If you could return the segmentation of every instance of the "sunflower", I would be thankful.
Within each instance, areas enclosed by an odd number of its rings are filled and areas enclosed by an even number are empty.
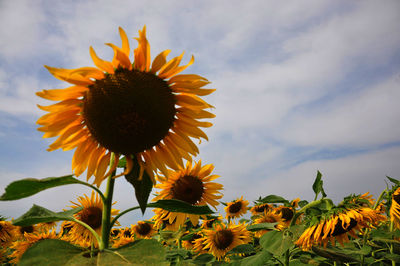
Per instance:
[[[247,205],[248,207],[249,202],[245,200],[243,200],[243,196],[239,199],[234,200],[236,201],[229,202],[225,208],[224,209],[226,213],[226,218],[235,218],[239,217],[243,215],[247,212],[248,208]]]
[[[218,200],[224,195],[219,191],[223,189],[223,185],[211,181],[219,177],[218,175],[210,175],[214,167],[212,164],[201,166],[201,160],[192,167],[192,162],[187,162],[186,167],[182,168],[178,171],[170,171],[168,179],[160,176],[158,177],[161,182],[155,187],[161,189],[152,200],[155,201],[162,199],[177,199],[196,206],[209,205],[215,208],[219,204]],[[158,212],[161,220],[168,220],[170,224],[175,221],[175,225],[178,227],[184,224],[187,218],[189,218],[192,224],[196,226],[200,217],[200,215],[173,212],[163,210]]]
[[[11,222],[7,221],[0,221],[0,246],[6,246],[15,239],[17,227],[13,225],[12,224]]]
[[[134,234],[133,230],[131,228],[127,227],[122,229],[121,228],[119,235],[117,236],[119,237],[114,239],[114,242],[112,246],[114,248],[118,248],[120,247],[128,244],[135,241]]]
[[[152,223],[145,221],[138,221],[138,223],[137,224],[132,226],[131,228],[137,238],[141,238],[148,239],[152,238],[152,236],[156,234],[156,231]]]
[[[309,250],[314,245],[323,245],[325,248],[330,240],[332,246],[335,246],[335,240],[339,242],[343,247],[343,243],[349,242],[348,234],[349,235],[357,239],[357,232],[360,232],[362,228],[370,228],[382,221],[387,219],[377,211],[370,208],[364,207],[365,208],[348,209],[344,209],[326,218],[321,219],[318,223],[313,225],[306,229],[296,242],[296,244],[304,250]]]
[[[194,248],[197,250],[201,249],[206,250],[214,256],[219,260],[235,247],[242,244],[246,244],[251,241],[250,232],[246,230],[246,225],[243,223],[237,225],[232,223],[227,226],[222,223],[217,225],[211,230],[204,230],[204,237],[199,239],[195,240],[195,244]]]
[[[74,215],[75,218],[89,225],[96,233],[101,234],[102,226],[102,221],[103,203],[98,194],[92,191],[91,197],[84,195],[84,197],[78,197],[78,203],[72,202],[75,205],[69,206],[73,208],[83,207],[83,209],[75,214]],[[75,244],[85,247],[89,246],[93,244],[97,245],[97,241],[91,232],[83,226],[72,221],[67,221],[62,224],[66,228],[70,228],[68,232],[64,237],[64,240],[68,241]],[[117,215],[120,211],[113,209],[111,211],[111,216]]]
[[[182,247],[188,250],[192,250],[194,248],[195,240],[199,239],[203,237],[203,234],[200,232],[191,232],[193,233],[186,232],[183,236],[190,234],[190,239],[186,240],[182,240]]]
[[[51,231],[49,230],[54,230],[56,228],[57,224],[56,222],[48,222],[44,223],[40,223],[36,225],[39,227],[39,231],[44,232]]]
[[[396,228],[399,229],[400,229],[400,187],[396,189],[392,195],[392,200],[391,204],[390,211],[389,210],[391,222],[393,222]]]
[[[270,223],[278,223],[278,224],[274,226],[279,230],[281,230],[287,226],[285,226],[285,222],[282,218],[282,215],[277,213],[271,208],[267,209],[265,209],[262,215],[260,215],[254,220],[253,224]],[[270,230],[264,229],[266,230],[259,230],[254,233],[254,236],[259,238]]]
[[[171,50],[166,50],[157,55],[151,65],[150,46],[146,36],[146,27],[142,28],[137,39],[139,45],[134,51],[134,60],[132,64],[129,58],[130,50],[128,38],[123,29],[119,28],[122,44],[121,48],[110,43],[106,44],[114,50],[114,59],[110,62],[100,59],[90,46],[90,54],[96,67],[84,67],[76,69],[64,69],[45,66],[54,77],[72,84],[73,86],[63,89],[44,90],[36,94],[45,99],[59,102],[49,106],[38,106],[49,113],[41,117],[36,123],[42,126],[37,129],[44,132],[44,138],[59,136],[57,140],[49,146],[49,151],[58,149],[69,150],[76,148],[72,161],[72,169],[75,175],[79,177],[87,168],[87,179],[94,175],[94,183],[99,185],[108,174],[105,174],[109,164],[112,152],[117,155],[114,163],[107,173],[111,173],[117,166],[120,154],[127,155],[127,170],[122,175],[128,173],[134,164],[130,155],[134,155],[143,173],[144,168],[155,183],[154,174],[158,168],[164,175],[168,174],[166,166],[175,169],[183,166],[183,158],[191,160],[190,154],[197,156],[198,148],[189,137],[208,140],[207,135],[198,127],[209,127],[213,124],[198,119],[216,117],[204,109],[213,107],[197,96],[206,96],[216,90],[201,88],[210,82],[206,79],[196,74],[178,74],[194,62],[193,56],[187,65],[179,66],[184,54],[167,61],[166,57]]]
[[[264,204],[258,204],[254,206],[250,209],[250,212],[254,215],[259,215],[264,213],[264,211],[267,211],[271,209],[272,208],[273,208],[270,204],[266,203],[262,203]]]
[[[57,235],[55,231],[47,231],[49,232],[39,233],[24,233],[24,240],[17,241],[12,243],[11,247],[14,251],[10,254],[9,258],[14,258],[9,262],[13,264],[14,264],[18,263],[21,257],[26,251],[29,248],[35,243],[41,240],[46,239],[58,239]]]
[[[218,216],[213,218],[208,217],[208,219],[204,220],[203,221],[201,227],[203,229],[209,229],[213,228],[214,225],[218,223],[221,223],[223,219],[222,216]]]

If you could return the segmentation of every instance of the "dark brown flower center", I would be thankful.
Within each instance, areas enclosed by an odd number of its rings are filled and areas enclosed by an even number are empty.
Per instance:
[[[100,228],[101,227],[102,219],[102,209],[98,207],[89,207],[83,209],[80,214],[80,220],[84,222],[94,229]]]
[[[151,148],[157,144],[166,136],[174,121],[175,112],[175,99],[173,94],[166,81],[151,73],[119,68],[113,74],[107,75],[104,79],[96,80],[94,84],[89,86],[89,89],[83,101],[83,115],[87,126],[90,132],[97,141],[104,147],[114,152],[125,154],[134,154]]]
[[[126,238],[131,238],[132,237],[132,233],[130,229],[126,229],[125,231],[124,229],[123,236]]]
[[[339,218],[335,226],[334,231],[329,235],[332,236],[337,236],[345,233],[350,231],[357,225],[357,221],[355,219],[351,218],[350,217],[350,222],[346,228],[343,228],[342,224],[342,220],[340,219]]]
[[[145,222],[143,223],[138,223],[137,227],[136,228],[137,233],[140,235],[145,236],[150,233],[150,232],[152,228],[150,224]]]
[[[223,250],[230,246],[232,244],[234,237],[233,233],[230,230],[226,229],[222,229],[224,230],[217,231],[215,234],[214,239],[214,243],[217,248],[221,250]]]
[[[116,237],[120,234],[120,230],[115,228],[113,229],[112,229],[110,233],[111,237]]]
[[[228,208],[229,212],[230,213],[234,214],[239,212],[242,208],[242,203],[241,201],[237,201],[232,204],[228,206],[230,207]]]
[[[280,213],[282,214],[282,219],[286,220],[287,221],[292,219],[294,214],[293,210],[292,209],[287,207],[284,207],[280,209]]]
[[[393,194],[392,199],[398,204],[400,204],[400,193],[398,194]]]
[[[256,205],[254,208],[255,212],[264,212],[264,210],[268,210],[269,209],[269,205],[267,204],[263,204],[259,205]]]
[[[20,233],[23,234],[26,232],[27,233],[32,233],[34,231],[34,227],[32,226],[22,226],[18,229],[20,229]]]
[[[191,244],[194,244],[196,239],[198,239],[202,238],[202,235],[197,233],[194,233],[189,241],[190,241]]]
[[[204,190],[203,182],[197,177],[188,175],[187,175],[180,177],[173,185],[171,189],[173,199],[176,199],[181,200],[193,205],[199,202],[202,198],[202,197]]]

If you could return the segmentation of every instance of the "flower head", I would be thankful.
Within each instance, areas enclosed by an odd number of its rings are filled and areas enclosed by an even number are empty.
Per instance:
[[[400,229],[400,187],[396,189],[392,195],[392,198],[391,205],[389,213],[390,213],[390,218],[391,220],[394,224],[396,228]]]
[[[138,223],[137,224],[132,226],[131,228],[137,238],[140,238],[149,239],[154,235],[156,234],[156,231],[154,227],[153,223],[152,223],[145,221],[138,221]]]
[[[243,215],[247,212],[248,208],[249,207],[247,207],[249,203],[247,200],[243,200],[243,196],[239,199],[234,200],[236,201],[229,202],[225,208],[224,209],[226,213],[226,218],[235,218],[239,217]]]
[[[212,118],[215,116],[203,109],[213,107],[198,97],[211,94],[215,90],[201,88],[210,83],[205,78],[194,74],[178,74],[194,62],[193,56],[188,65],[180,66],[183,54],[168,61],[166,57],[171,51],[167,50],[157,55],[151,64],[150,46],[146,36],[145,26],[139,33],[138,46],[134,51],[134,60],[132,64],[129,58],[130,46],[126,33],[119,27],[122,44],[122,48],[110,43],[106,44],[114,50],[114,56],[111,62],[99,58],[90,46],[90,54],[96,67],[84,67],[76,69],[66,69],[46,67],[52,75],[59,79],[72,84],[73,86],[63,89],[44,90],[36,94],[45,99],[59,102],[49,106],[38,106],[49,113],[41,117],[37,122],[40,126],[38,130],[44,132],[44,138],[59,136],[57,140],[49,146],[49,151],[60,149],[67,150],[76,149],[72,161],[72,170],[77,177],[87,170],[87,179],[94,175],[94,183],[100,185],[103,179],[117,167],[119,155],[127,155],[127,168],[123,175],[131,170],[134,163],[131,154],[142,169],[146,171],[154,181],[154,173],[160,170],[164,175],[168,174],[167,167],[178,169],[183,166],[183,158],[191,161],[191,155],[198,155],[198,148],[189,137],[207,139],[207,135],[199,128],[210,127],[211,123],[198,120],[205,118]],[[112,153],[116,154],[116,159],[107,172]]]

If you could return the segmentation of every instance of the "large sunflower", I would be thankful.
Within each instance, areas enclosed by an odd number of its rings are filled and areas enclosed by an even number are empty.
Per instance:
[[[192,162],[187,162],[186,167],[182,168],[178,171],[169,171],[169,178],[167,179],[159,176],[161,183],[157,184],[156,188],[162,189],[153,200],[156,201],[162,199],[174,199],[181,200],[192,205],[200,206],[203,205],[209,205],[215,208],[219,204],[218,200],[224,195],[219,191],[223,189],[223,185],[211,181],[219,177],[218,175],[212,175],[211,173],[214,167],[212,164],[201,166],[201,160],[192,167]],[[170,225],[174,222],[176,228],[184,224],[187,218],[189,218],[192,224],[196,226],[201,215],[172,212],[161,210],[156,213],[161,220],[168,220]]]
[[[339,212],[321,220],[317,223],[307,228],[296,242],[296,244],[304,250],[309,250],[314,245],[322,245],[326,247],[329,241],[333,247],[335,244],[335,240],[339,242],[343,246],[344,242],[349,242],[348,234],[357,239],[357,232],[360,232],[362,228],[369,228],[373,227],[378,223],[387,219],[377,211],[366,207],[362,208],[350,209],[344,209]]]
[[[83,207],[83,209],[75,214],[74,215],[75,218],[89,225],[96,233],[101,234],[102,226],[102,220],[103,204],[101,199],[98,194],[92,191],[91,197],[84,195],[84,197],[78,197],[78,203],[72,202],[74,205],[70,206],[73,208]],[[85,247],[87,247],[92,244],[97,245],[96,239],[90,231],[83,226],[73,221],[67,221],[63,223],[63,226],[70,229],[67,234],[65,234],[63,239],[75,244]],[[120,211],[113,209],[111,211],[111,216],[117,215]]]
[[[391,205],[389,213],[390,213],[390,218],[391,220],[394,224],[396,228],[400,229],[400,187],[396,189],[392,195],[392,198]]]
[[[238,225],[231,223],[227,226],[223,223],[219,223],[211,230],[204,230],[204,237],[194,241],[194,249],[199,250],[206,250],[214,256],[219,260],[235,247],[242,244],[246,244],[251,241],[250,232],[246,228],[246,224],[238,224]]]
[[[120,155],[128,155],[126,173],[131,170],[133,163],[131,155],[134,155],[142,170],[146,170],[155,183],[154,174],[158,168],[164,175],[168,175],[167,166],[175,170],[183,166],[183,158],[191,160],[190,154],[197,156],[198,148],[189,137],[208,139],[206,134],[198,127],[211,127],[211,123],[197,120],[205,118],[214,118],[213,114],[203,109],[213,107],[198,97],[211,94],[215,90],[201,88],[209,83],[206,78],[193,74],[178,74],[195,61],[193,57],[187,65],[179,66],[184,54],[167,61],[166,57],[171,50],[166,50],[157,55],[151,65],[150,46],[146,36],[145,26],[139,33],[138,46],[134,51],[134,60],[132,64],[129,58],[130,50],[127,34],[119,27],[122,44],[121,48],[110,43],[106,44],[114,50],[114,59],[110,62],[100,59],[90,46],[90,54],[96,67],[84,67],[76,69],[66,69],[46,67],[52,75],[74,86],[63,89],[44,90],[36,94],[44,99],[61,102],[48,106],[38,106],[49,113],[41,117],[37,122],[40,126],[38,130],[44,132],[44,138],[59,136],[57,140],[49,146],[49,151],[58,149],[69,150],[76,148],[72,161],[72,170],[77,177],[87,170],[87,179],[94,175],[94,183],[99,185],[108,174],[116,168]],[[112,151],[117,155],[114,164],[107,171]]]

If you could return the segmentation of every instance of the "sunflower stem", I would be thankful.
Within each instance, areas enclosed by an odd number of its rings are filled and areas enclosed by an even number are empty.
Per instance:
[[[394,250],[393,243],[390,243],[390,245],[389,249],[391,254],[394,254]],[[393,232],[394,228],[394,223],[391,219],[390,226],[390,232]],[[393,266],[397,265],[396,264],[396,261],[392,260],[391,259],[392,265]]]
[[[74,220],[71,220],[79,224],[87,229],[93,234],[97,241],[100,247],[101,245],[101,239],[100,237],[93,228],[84,222],[75,218],[72,219]]]
[[[112,203],[113,191],[114,189],[115,179],[112,177],[116,175],[114,170],[109,177],[107,179],[107,183],[106,190],[104,194],[105,199],[103,202],[102,223],[102,231],[101,242],[99,246],[99,250],[102,251],[108,248],[109,244],[109,236],[111,227],[110,226],[111,213]],[[114,153],[111,153],[110,163],[110,167],[114,164],[114,160],[116,159]]]
[[[111,229],[117,220],[118,219],[123,215],[129,212],[140,208],[140,206],[135,206],[137,207],[133,207],[126,210],[120,213],[116,216],[114,218],[111,222],[110,225],[110,227]]]

